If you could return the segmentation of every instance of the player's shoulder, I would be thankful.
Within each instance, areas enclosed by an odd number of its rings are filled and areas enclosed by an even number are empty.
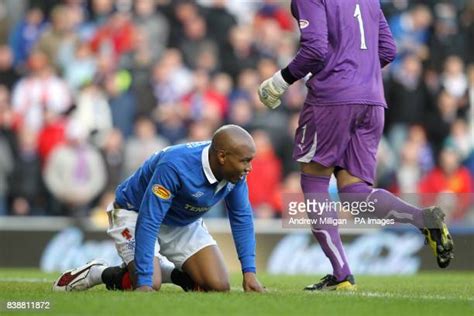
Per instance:
[[[175,167],[178,171],[183,169],[187,169],[201,163],[202,152],[204,148],[210,145],[210,141],[203,141],[201,142],[193,142],[175,145],[164,148],[161,152],[159,152],[160,157],[159,162],[161,164],[167,164]]]

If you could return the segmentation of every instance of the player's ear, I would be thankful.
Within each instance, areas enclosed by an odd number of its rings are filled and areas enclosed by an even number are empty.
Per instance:
[[[219,164],[223,165],[225,162],[226,158],[226,154],[225,150],[218,150],[217,153],[217,157]]]

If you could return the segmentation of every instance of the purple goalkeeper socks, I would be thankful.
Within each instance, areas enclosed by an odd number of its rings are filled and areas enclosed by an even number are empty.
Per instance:
[[[339,190],[341,200],[354,201],[375,201],[375,210],[373,215],[378,218],[389,218],[393,219],[398,223],[408,223],[412,224],[418,228],[422,228],[424,225],[423,220],[422,209],[416,207],[411,205],[383,189],[373,189],[364,182],[359,182],[344,187]]]
[[[333,274],[339,281],[345,279],[347,275],[351,274],[350,268],[345,254],[338,230],[337,226],[322,224],[319,220],[312,223],[312,230],[313,234],[318,241],[323,251],[330,261],[333,268]],[[322,202],[329,199],[328,189],[330,177],[320,176],[314,176],[301,173],[301,186],[306,199],[315,200]],[[333,219],[337,219],[337,213],[328,209],[319,216],[314,213],[308,213],[308,216],[315,219],[332,217]]]

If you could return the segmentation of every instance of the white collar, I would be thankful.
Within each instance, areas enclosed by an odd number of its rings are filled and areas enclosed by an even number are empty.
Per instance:
[[[218,181],[212,171],[211,166],[210,168],[209,154],[210,144],[203,149],[202,154],[202,164],[203,170],[207,179],[210,184],[214,184]],[[216,188],[215,193],[219,192],[227,183],[227,181],[223,180],[221,180],[218,184]]]
[[[210,145],[209,145],[205,147],[202,152],[202,164],[205,175],[210,184],[214,184],[214,183],[218,182],[218,181],[214,175],[210,166],[209,157],[209,151]]]

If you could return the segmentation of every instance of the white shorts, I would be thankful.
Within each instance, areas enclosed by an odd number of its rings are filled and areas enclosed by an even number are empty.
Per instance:
[[[177,268],[181,268],[185,261],[200,250],[208,246],[218,244],[209,233],[202,219],[200,219],[186,226],[171,226],[161,225],[159,235],[155,243],[154,255],[160,258],[160,253],[173,263]],[[106,233],[114,240],[119,255],[126,264],[134,260],[135,250],[135,230],[138,214],[137,212],[114,207],[112,202],[107,208],[109,220],[109,228]]]

